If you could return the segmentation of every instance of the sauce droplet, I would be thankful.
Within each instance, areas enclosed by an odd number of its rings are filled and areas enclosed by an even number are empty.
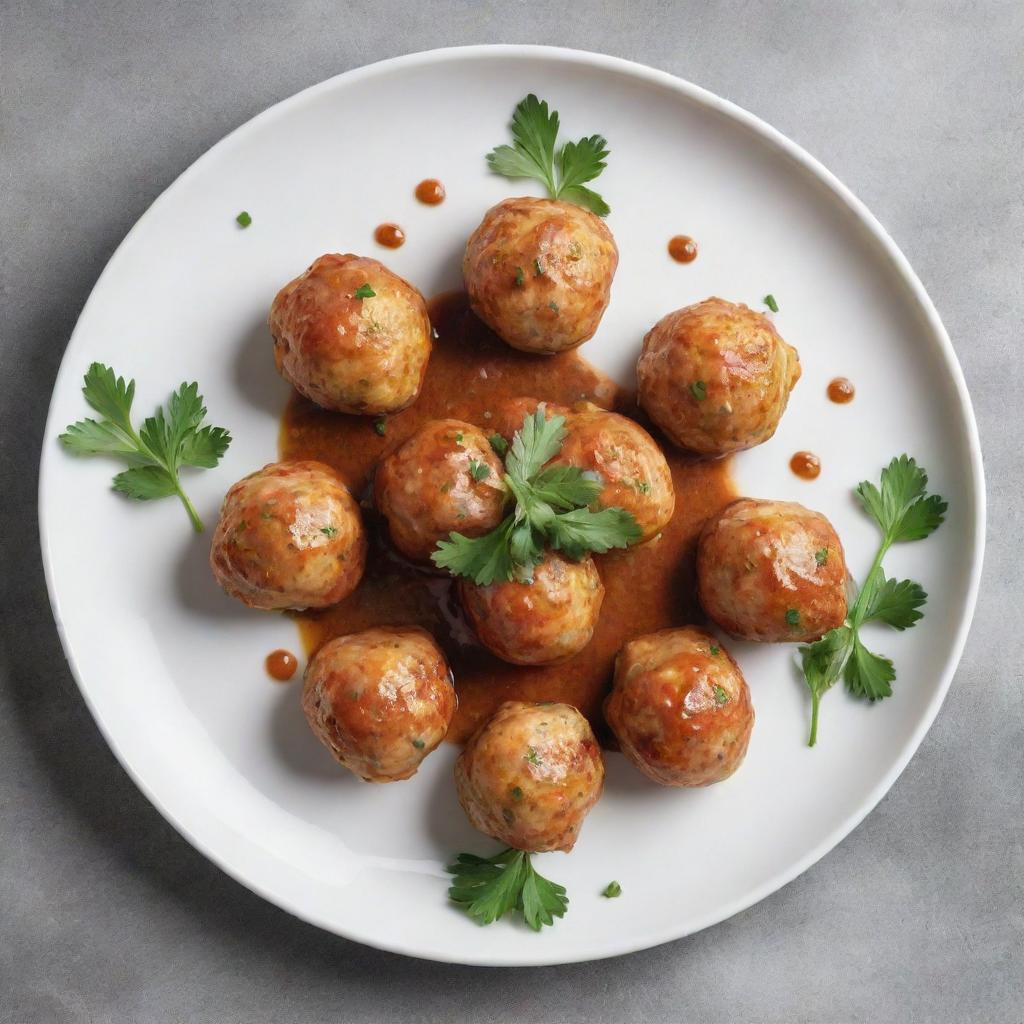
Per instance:
[[[685,263],[689,263],[696,259],[698,252],[698,248],[696,243],[691,237],[683,235],[676,235],[668,242],[668,251],[671,257],[678,262]]]
[[[855,393],[855,389],[853,383],[848,379],[844,377],[836,377],[828,385],[827,393],[830,400],[835,403],[842,404],[846,404],[853,400]]]
[[[443,202],[446,197],[446,191],[442,183],[436,179],[425,179],[418,184],[415,191],[416,198],[421,202],[428,205],[437,205]]]
[[[790,461],[790,467],[794,474],[803,479],[810,480],[817,478],[821,470],[820,459],[813,452],[801,451],[793,455]]]
[[[298,666],[298,661],[295,655],[285,649],[279,649],[270,653],[267,657],[265,663],[268,674],[274,679],[281,682],[285,682],[291,679],[295,673]]]
[[[377,227],[374,233],[375,241],[379,244],[388,248],[395,249],[399,248],[404,242],[406,237],[404,231],[399,225],[392,223],[383,223]]]

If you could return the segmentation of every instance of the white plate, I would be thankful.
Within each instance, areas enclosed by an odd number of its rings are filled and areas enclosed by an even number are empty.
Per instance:
[[[891,786],[931,724],[957,665],[973,609],[983,553],[984,493],[976,428],[959,366],[936,312],[903,256],[865,208],[809,155],[752,115],[667,74],[605,56],[518,45],[441,50],[387,61],[324,82],[264,112],[204,155],[153,204],[111,259],[78,322],[55,385],[41,466],[40,509],[43,553],[53,607],[69,661],[92,712],[120,761],[153,803],[195,846],[245,885],[301,918],[364,943],[421,957],[477,964],[546,964],[599,958],[654,945],[718,922],[784,885],[843,839]],[[83,371],[96,359],[138,379],[137,412],[146,414],[182,380],[199,380],[214,423],[230,427],[235,439],[220,469],[190,475],[187,486],[210,527],[229,483],[274,458],[286,387],[274,372],[265,318],[274,291],[324,251],[358,251],[378,256],[429,294],[458,285],[463,242],[491,203],[533,188],[487,174],[483,156],[505,138],[513,105],[532,90],[559,109],[566,134],[605,133],[613,153],[597,188],[609,199],[621,260],[610,309],[585,354],[626,381],[643,332],[666,311],[713,294],[758,305],[767,291],[779,298],[777,325],[800,352],[804,372],[775,439],[736,460],[743,493],[799,500],[828,514],[844,539],[854,575],[864,574],[877,534],[851,500],[851,487],[903,450],[917,456],[951,506],[948,521],[932,539],[893,550],[886,568],[921,581],[931,596],[924,622],[915,630],[876,637],[899,668],[895,696],[877,707],[855,702],[838,687],[824,699],[819,746],[804,747],[809,708],[786,646],[735,646],[753,692],[758,719],[746,764],[731,781],[702,791],[678,792],[650,785],[616,755],[608,756],[608,786],[573,854],[540,857],[540,870],[567,884],[572,902],[567,918],[538,935],[507,921],[482,930],[446,902],[442,863],[457,850],[494,848],[468,828],[449,777],[456,750],[445,745],[410,783],[371,788],[338,770],[305,730],[295,686],[276,686],[265,677],[262,658],[274,647],[300,648],[290,620],[248,611],[219,593],[206,568],[209,534],[194,536],[177,502],[132,505],[108,490],[113,464],[67,457],[55,440],[62,427],[87,413],[79,392]],[[800,482],[786,467],[792,451],[819,452],[824,468],[817,482]],[[698,239],[701,255],[687,267],[666,258],[665,241],[680,231]],[[404,225],[409,241],[394,254],[373,245],[372,228],[385,219]],[[444,181],[449,199],[437,209],[416,204],[412,187],[428,175]],[[827,402],[825,384],[839,373],[854,379],[858,397],[847,407]],[[597,894],[614,877],[623,896],[610,902]],[[233,223],[242,208],[254,217],[247,231]]]

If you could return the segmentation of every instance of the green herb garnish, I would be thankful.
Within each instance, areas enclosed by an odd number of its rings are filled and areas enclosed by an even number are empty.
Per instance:
[[[509,449],[509,444],[501,434],[495,432],[490,435],[488,439],[490,445],[492,449],[503,460]]]
[[[769,294],[764,297],[764,303],[772,312],[777,313],[779,312],[779,307],[775,297],[771,294]]]
[[[730,698],[726,690],[721,685],[715,685],[714,690],[715,703],[720,707],[728,703]]]
[[[328,525],[320,529],[320,532],[329,538],[333,538],[338,533],[338,529],[334,526]]]
[[[378,418],[374,422],[373,426],[376,433],[382,437],[386,436],[386,420],[382,418]]]
[[[473,480],[479,482],[490,476],[491,470],[488,465],[475,459],[470,459],[470,473]]]
[[[355,290],[354,297],[359,299],[363,299],[375,297],[376,293],[368,283],[364,283]]]
[[[799,627],[801,620],[800,612],[794,608],[786,609],[785,618],[786,623],[791,627]]]
[[[114,489],[134,500],[151,500],[176,495],[182,502],[196,531],[201,533],[204,524],[180,483],[179,470],[183,467],[214,468],[232,441],[229,432],[221,427],[201,426],[207,412],[196,383],[183,383],[171,397],[166,412],[159,407],[155,415],[146,419],[137,433],[130,422],[136,381],[116,377],[112,368],[94,362],[85,375],[83,393],[88,404],[101,415],[102,420],[86,419],[68,426],[58,440],[72,452],[79,455],[109,454],[127,463],[130,468],[114,476]]]
[[[412,740],[412,745],[417,749],[423,749],[425,746],[425,742],[422,738],[417,738]]]
[[[252,223],[252,219],[249,213],[243,210],[236,217],[236,221],[240,227],[245,228],[249,227]]]
[[[620,896],[622,892],[621,886],[619,882],[613,880],[603,889],[601,895],[606,898],[615,898]]]
[[[694,398],[698,401],[704,401],[707,396],[706,385],[704,381],[698,380],[689,384],[689,389]]]
[[[522,266],[517,266],[514,280],[515,286],[520,288],[523,287],[524,281],[524,272]]]
[[[534,258],[533,262],[534,274],[536,277],[543,276],[545,272],[539,258]]]
[[[828,562],[829,551],[828,547],[817,550],[815,553],[815,558],[817,566],[823,566]]]
[[[532,178],[542,183],[552,199],[564,199],[582,206],[603,217],[611,211],[601,196],[583,185],[599,176],[605,167],[609,152],[606,139],[600,135],[582,138],[577,143],[567,142],[556,152],[556,144],[559,128],[559,115],[533,94],[529,95],[516,106],[511,126],[514,146],[500,145],[487,154],[488,165],[493,172],[509,178]]]
[[[578,560],[590,552],[603,553],[613,548],[624,548],[640,539],[642,533],[631,514],[618,506],[593,511],[589,508],[601,493],[603,485],[596,475],[570,466],[542,467],[559,453],[566,434],[564,416],[546,417],[543,403],[534,414],[528,414],[506,454],[503,482],[513,510],[492,532],[473,539],[454,532],[438,544],[431,557],[434,564],[458,576],[466,576],[479,585],[487,585],[497,580],[530,579],[532,568],[540,562],[546,545],[565,553],[567,557]]]
[[[881,563],[892,543],[925,539],[942,524],[948,505],[940,496],[926,494],[927,473],[905,454],[892,460],[882,472],[880,488],[865,480],[859,484],[856,493],[863,507],[881,528],[882,540],[866,579],[850,609],[843,625],[826,633],[818,642],[800,647],[803,673],[812,698],[812,713],[808,746],[816,745],[820,698],[842,675],[849,691],[855,696],[875,701],[892,695],[891,685],[896,675],[892,660],[868,651],[859,637],[859,629],[865,622],[880,621],[900,631],[913,627],[924,615],[920,610],[928,599],[925,590],[915,581],[885,578]]]
[[[538,932],[545,925],[552,925],[555,917],[564,917],[569,901],[564,887],[541,876],[533,867],[530,853],[507,848],[489,859],[466,853],[459,854],[455,862],[445,869],[455,877],[448,891],[449,899],[463,907],[469,916],[482,925],[489,925],[514,909],[519,911],[530,928]]]

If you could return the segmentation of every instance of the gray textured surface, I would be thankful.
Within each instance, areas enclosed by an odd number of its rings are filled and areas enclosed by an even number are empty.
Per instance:
[[[0,6],[2,357],[0,408],[0,1020],[18,1022],[507,1021],[1019,1021],[1024,1019],[1024,870],[1022,718],[1021,439],[1022,182],[1024,9],[1019,3],[808,4],[608,2],[560,8],[516,2],[427,4],[298,2],[58,3],[4,1]],[[610,52],[679,73],[760,114],[824,161],[885,222],[936,300],[965,367],[985,443],[990,505],[989,552],[978,614],[960,671],[942,713],[907,771],[873,815],[831,855],[781,892],[717,928],[646,953],[592,965],[504,972],[430,965],[361,948],[293,920],[226,878],[179,838],[124,776],[95,728],[64,663],[49,612],[37,553],[35,492],[38,451],[51,382],[76,318],[106,259],[149,202],[206,148],[262,108],[316,81],[377,58],[449,43],[544,42]]]

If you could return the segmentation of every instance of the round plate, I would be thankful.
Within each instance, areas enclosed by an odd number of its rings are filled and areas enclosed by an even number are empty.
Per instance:
[[[70,665],[107,741],[146,795],[189,841],[242,883],[307,921],[368,944],[426,958],[477,964],[552,964],[625,953],[681,936],[726,918],[784,885],[843,839],[892,785],[932,722],[957,664],[973,610],[982,557],[984,491],[976,428],[959,366],[936,312],[907,262],[866,209],[811,157],[751,114],[667,74],[609,57],[549,48],[502,46],[433,51],[375,64],[315,86],[259,115],[200,158],[147,211],[109,262],[78,322],[55,385],[41,466],[40,510],[43,554],[53,607]],[[61,428],[88,413],[79,392],[83,371],[96,359],[137,380],[136,412],[146,415],[183,380],[199,380],[213,423],[229,427],[235,440],[218,470],[189,473],[186,484],[209,528],[230,483],[276,457],[279,418],[289,391],[274,370],[265,316],[276,289],[325,251],[377,255],[428,295],[458,286],[463,243],[490,204],[535,188],[487,174],[483,154],[505,140],[513,105],[532,90],[561,112],[564,138],[602,132],[611,142],[611,159],[597,186],[609,201],[621,259],[610,308],[586,356],[628,382],[643,333],[665,312],[714,294],[760,307],[766,292],[778,297],[778,329],[799,350],[804,371],[776,437],[735,460],[737,484],[745,494],[798,500],[829,515],[844,539],[853,573],[862,577],[877,545],[877,532],[851,499],[851,488],[904,450],[917,457],[950,505],[948,520],[932,539],[892,550],[886,569],[921,581],[930,595],[925,621],[911,631],[871,636],[899,669],[894,696],[876,707],[853,701],[838,686],[824,698],[818,747],[805,747],[809,705],[788,646],[733,645],[752,689],[758,720],[744,767],[729,782],[694,792],[652,786],[617,755],[608,756],[608,785],[573,854],[539,857],[539,869],[569,887],[568,916],[538,935],[509,920],[481,929],[446,901],[445,860],[457,851],[497,848],[470,829],[457,803],[450,773],[456,750],[443,745],[406,784],[369,787],[339,769],[306,731],[295,685],[274,685],[263,672],[263,657],[275,647],[300,648],[288,618],[249,611],[220,594],[207,569],[209,533],[194,536],[177,501],[136,505],[109,491],[112,463],[70,458],[56,443]],[[812,484],[792,476],[787,460],[799,448],[818,452],[824,471]],[[372,229],[386,219],[403,224],[409,241],[395,253],[377,248]],[[701,255],[689,266],[668,259],[666,240],[678,232],[697,238]],[[417,204],[412,189],[425,176],[443,180],[449,199],[434,209]],[[824,389],[835,374],[853,378],[858,397],[847,407],[829,404]],[[619,900],[598,895],[613,877],[623,885]],[[242,208],[254,219],[246,231],[234,223]]]

